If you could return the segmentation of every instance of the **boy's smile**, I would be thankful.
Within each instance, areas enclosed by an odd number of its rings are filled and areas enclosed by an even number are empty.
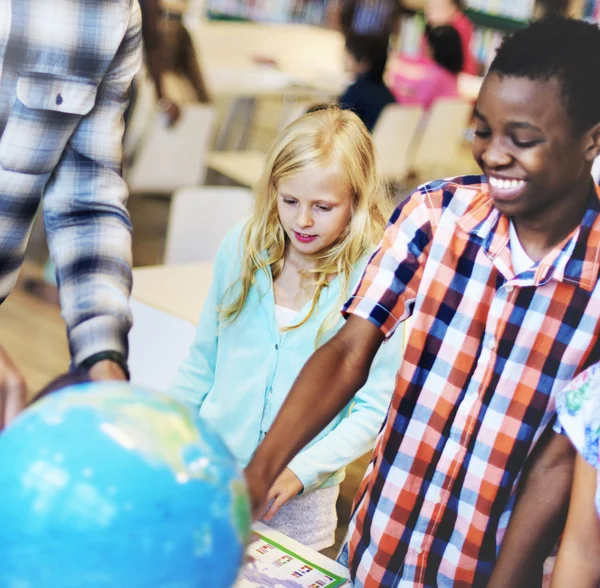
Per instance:
[[[473,156],[489,180],[490,193],[497,209],[513,218],[518,229],[520,224],[525,223],[542,231],[549,230],[559,220],[573,225],[571,231],[580,221],[589,193],[591,180],[586,150],[588,133],[576,135],[571,118],[565,107],[560,85],[556,79],[535,80],[492,73],[486,78],[479,97],[475,113],[476,123],[476,136],[473,147]]]

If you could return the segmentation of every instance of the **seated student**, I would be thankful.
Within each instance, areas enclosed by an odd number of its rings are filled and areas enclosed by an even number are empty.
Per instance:
[[[338,101],[342,108],[353,110],[364,123],[368,130],[372,131],[383,108],[389,104],[395,103],[395,98],[384,82],[383,78],[388,56],[388,43],[386,37],[349,34],[346,38],[345,51],[345,70],[355,75],[355,80],[340,97]]]
[[[464,2],[461,0],[426,0],[424,8],[425,19],[429,26],[433,27],[446,26],[452,26],[458,33],[460,38],[463,55],[464,56],[462,70],[463,72],[474,75],[478,74],[478,66],[474,55],[472,51],[473,25],[464,12]],[[421,50],[421,55],[427,55],[427,48],[428,42],[425,34],[422,41]]]
[[[529,454],[556,417],[556,395],[583,370],[600,360],[600,189],[591,181],[591,164],[600,151],[600,61],[589,58],[600,53],[600,28],[576,19],[537,21],[506,38],[491,65],[477,101],[473,155],[485,175],[435,181],[421,186],[396,209],[356,291],[344,307],[347,323],[309,359],[269,431],[245,471],[256,514],[260,513],[271,485],[287,463],[345,405],[367,376],[374,356],[383,343],[410,316],[412,323],[393,398],[358,497],[340,561],[347,562],[354,587],[487,586],[515,503],[515,493]],[[560,460],[540,470],[533,479],[533,507],[523,509],[521,553],[530,554],[555,531],[570,490],[570,479]]]
[[[198,325],[196,337],[169,393],[198,407],[200,416],[215,427],[242,467],[248,463],[260,441],[269,435],[270,427],[291,386],[310,354],[342,327],[339,305],[353,288],[383,232],[391,201],[382,186],[371,138],[356,114],[333,107],[304,115],[285,129],[269,152],[263,175],[256,188],[253,211],[249,220],[233,229],[225,238],[215,260],[213,282]],[[375,367],[361,389],[337,412],[318,438],[293,461],[274,484],[269,497],[273,502],[265,518],[268,525],[317,550],[333,545],[337,521],[336,502],[345,466],[371,449],[388,407],[395,374],[400,362],[402,338],[397,336],[378,356]],[[325,394],[320,401],[329,403]]]
[[[433,27],[427,26],[425,34],[428,43],[429,55],[415,58],[403,56],[396,58],[390,69],[390,88],[398,102],[404,104],[416,104],[428,111],[436,99],[444,97],[458,97],[458,75],[462,69],[463,55],[459,37],[457,32],[452,26],[445,26]]]

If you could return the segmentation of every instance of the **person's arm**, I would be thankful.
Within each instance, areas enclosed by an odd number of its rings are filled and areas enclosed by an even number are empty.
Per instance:
[[[265,518],[270,518],[290,499],[301,491],[307,493],[320,487],[331,474],[346,466],[372,449],[377,435],[387,412],[393,393],[396,375],[401,361],[403,344],[403,333],[401,328],[388,342],[379,349],[366,383],[353,398],[351,412],[338,423],[336,427],[316,443],[299,453],[290,463],[283,476],[278,478],[269,492],[268,501],[273,501]]]
[[[576,461],[573,486],[565,531],[561,543],[552,579],[552,588],[594,588],[600,585],[600,521],[596,507],[596,499],[598,472],[596,468],[588,463],[581,454],[577,454]]]
[[[368,320],[351,315],[344,326],[334,337],[315,352],[302,369],[274,423],[246,469],[246,477],[248,481],[254,513],[259,516],[264,509],[268,490],[279,475],[294,456],[322,430],[350,401],[359,389],[366,383],[370,368],[376,353],[384,339],[384,334],[379,328]]]
[[[127,337],[131,324],[131,316],[128,304],[132,281],[131,266],[131,225],[125,205],[128,193],[127,187],[121,176],[123,114],[128,103],[130,84],[141,62],[141,21],[138,3],[132,0],[129,24],[119,48],[97,90],[95,106],[79,121],[44,192],[44,215],[50,252],[56,265],[62,314],[67,326],[69,342],[73,363],[78,366],[90,358],[108,354],[119,359],[105,359],[95,364],[89,372],[96,379],[125,378],[122,368],[127,358]]]
[[[541,585],[544,562],[557,542],[564,526],[573,476],[573,467],[575,456],[575,451],[568,438],[549,429],[545,432],[529,457],[519,485],[516,504],[509,523],[488,588],[528,588]]]
[[[25,382],[22,376],[11,359],[2,347],[0,347],[0,432],[25,408],[26,402],[26,387]]]
[[[147,63],[148,70],[153,81],[155,88],[156,96],[161,109],[165,111],[169,119],[169,124],[174,124],[178,119],[180,115],[180,111],[178,105],[167,98],[164,93],[163,82],[163,77],[164,69],[161,51],[161,46],[160,35],[158,29],[158,21],[160,17],[159,4],[159,0],[144,0],[141,5],[142,15],[142,33]]]

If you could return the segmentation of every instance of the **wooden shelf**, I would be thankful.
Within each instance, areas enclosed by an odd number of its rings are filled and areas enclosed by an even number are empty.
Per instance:
[[[465,11],[470,20],[477,26],[501,30],[508,31],[512,31],[526,27],[529,21],[523,20],[518,20],[503,16],[483,12],[475,10],[469,8]]]

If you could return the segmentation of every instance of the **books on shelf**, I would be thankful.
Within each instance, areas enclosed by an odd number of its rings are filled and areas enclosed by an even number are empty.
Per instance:
[[[322,24],[325,19],[325,6],[326,0],[205,0],[205,7],[207,14],[219,15],[258,22],[296,22],[308,24]]]
[[[489,15],[502,17],[522,21],[527,21],[532,17],[536,0],[467,0],[467,6],[472,9]]]

